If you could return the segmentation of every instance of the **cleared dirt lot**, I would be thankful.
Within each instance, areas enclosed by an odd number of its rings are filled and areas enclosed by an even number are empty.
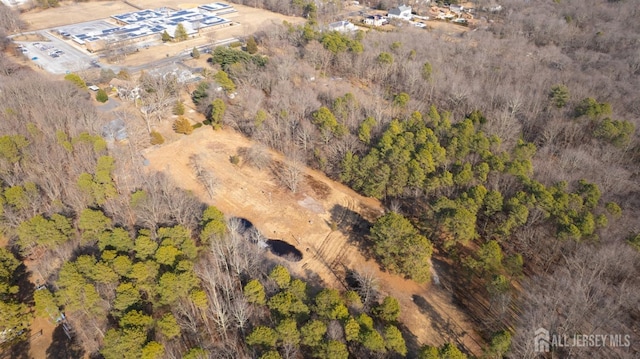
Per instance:
[[[459,25],[448,22],[435,20],[425,22],[428,30],[437,31],[449,36],[459,36],[459,35],[469,31],[469,27]]]
[[[344,288],[344,276],[347,270],[367,271],[379,278],[381,295],[389,294],[398,298],[402,305],[401,319],[408,329],[413,345],[423,344],[440,345],[446,342],[461,342],[472,354],[481,355],[480,340],[466,314],[454,304],[451,294],[445,287],[431,284],[419,285],[412,281],[381,271],[377,263],[363,255],[362,247],[366,247],[366,242],[351,233],[359,231],[351,225],[361,216],[371,221],[382,213],[382,205],[376,200],[361,196],[342,184],[336,183],[318,171],[304,169],[305,179],[299,192],[294,194],[284,189],[270,171],[264,170],[260,171],[245,164],[233,165],[229,159],[243,149],[254,145],[250,140],[231,130],[214,131],[208,126],[196,130],[191,136],[175,136],[173,141],[161,146],[148,149],[144,155],[150,161],[149,170],[166,172],[181,188],[190,190],[203,201],[216,206],[228,216],[236,216],[248,219],[268,238],[281,239],[298,248],[304,254],[300,262],[286,262],[295,274],[319,281],[336,288]],[[189,157],[199,153],[208,168],[216,174],[220,184],[212,199],[198,182],[188,164]],[[275,161],[286,161],[281,154],[270,152]],[[199,115],[191,114],[192,119],[202,120]]]

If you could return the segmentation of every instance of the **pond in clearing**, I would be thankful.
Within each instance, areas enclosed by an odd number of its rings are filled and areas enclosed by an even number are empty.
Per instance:
[[[272,253],[285,259],[290,261],[297,262],[302,259],[302,253],[294,246],[284,241],[276,239],[268,239],[267,243]]]

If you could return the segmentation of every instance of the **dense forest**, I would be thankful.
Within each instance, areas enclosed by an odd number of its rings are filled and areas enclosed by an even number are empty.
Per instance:
[[[458,36],[406,27],[390,32],[323,33],[319,24],[337,11],[329,4],[318,7],[300,2],[247,4],[308,17],[305,25],[277,24],[250,37],[245,48],[216,48],[211,55],[212,70],[191,92],[192,104],[208,118],[203,127],[230,127],[286,155],[290,161],[316,168],[365,195],[382,200],[388,213],[366,226],[368,234],[359,239],[384,270],[424,283],[432,280],[431,256],[446,262],[456,276],[451,288],[458,303],[470,314],[486,343],[484,357],[534,358],[534,331],[541,326],[556,334],[629,334],[631,347],[553,347],[555,357],[636,357],[640,352],[640,189],[637,181],[640,164],[639,117],[640,38],[639,9],[633,1],[573,0],[531,2],[515,0],[499,13],[480,13],[481,25]],[[86,91],[71,81],[51,80],[18,65],[4,52],[10,47],[5,35],[24,26],[12,12],[0,5],[0,210],[3,235],[11,245],[0,251],[0,331],[8,357],[26,356],[28,324],[34,314],[58,319],[62,310],[75,339],[52,357],[101,356],[105,358],[223,358],[376,357],[465,358],[466,348],[457,345],[408,347],[398,316],[401,308],[393,296],[372,296],[364,280],[343,292],[291,276],[287,268],[272,262],[248,238],[240,222],[203,203],[159,173],[145,173],[135,152],[163,138],[151,128],[167,116],[179,88],[147,74],[138,79],[145,89],[141,102],[155,112],[143,118],[127,143],[108,142],[101,135],[102,123]],[[261,159],[259,146],[242,155],[255,164]],[[38,288],[27,282],[26,261],[33,277],[41,278]],[[175,130],[191,134],[190,123],[175,122]],[[284,183],[293,192],[295,182]]]

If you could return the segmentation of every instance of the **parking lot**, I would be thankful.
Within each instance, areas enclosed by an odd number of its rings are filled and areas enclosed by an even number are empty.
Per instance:
[[[58,74],[63,74],[71,72],[77,72],[94,66],[98,66],[95,61],[97,57],[83,50],[78,49],[64,40],[60,39],[45,31],[37,32],[49,41],[27,42],[16,41],[16,43],[21,46],[21,50],[25,56],[35,63],[39,67],[51,73]]]

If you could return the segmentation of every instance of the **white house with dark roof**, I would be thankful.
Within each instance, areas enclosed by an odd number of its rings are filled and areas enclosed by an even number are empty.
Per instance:
[[[369,15],[371,16],[367,16],[364,20],[365,25],[375,26],[382,26],[386,21],[386,20],[383,16],[377,15]]]
[[[410,6],[402,5],[401,6],[389,10],[388,15],[389,18],[396,18],[404,20],[410,20],[412,16],[411,13],[412,8]]]

